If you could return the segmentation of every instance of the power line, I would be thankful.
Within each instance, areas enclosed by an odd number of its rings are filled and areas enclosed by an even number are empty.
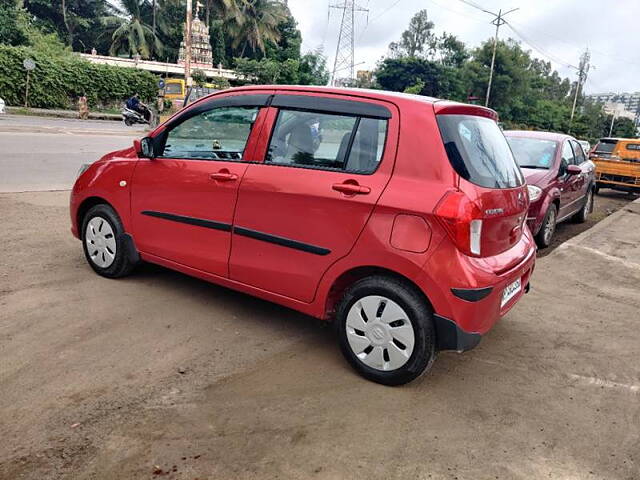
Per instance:
[[[481,6],[469,0],[460,0],[461,2],[466,4],[483,12],[487,13],[491,15],[495,16],[499,15],[494,12],[489,11],[485,9]]]
[[[357,40],[360,41],[369,27],[369,25],[375,22],[383,16],[389,11],[399,4],[402,0],[396,0],[393,4],[374,17],[369,21],[367,17],[367,23],[365,27],[359,36]]]
[[[572,67],[570,68],[578,69],[579,67],[575,66],[564,60],[550,53],[538,45],[529,38],[519,31],[515,29],[511,23],[505,21],[505,22],[512,32],[518,36],[525,43],[544,56],[556,63],[562,66]]]

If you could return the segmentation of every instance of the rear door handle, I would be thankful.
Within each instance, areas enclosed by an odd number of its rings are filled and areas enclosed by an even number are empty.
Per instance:
[[[211,180],[224,182],[229,181],[235,181],[238,179],[238,175],[230,172],[228,171],[219,171],[221,172],[212,173],[208,176]]]
[[[362,186],[357,184],[347,183],[341,183],[337,184],[333,184],[332,187],[333,190],[349,195],[362,194],[368,194],[372,191],[370,187]]]

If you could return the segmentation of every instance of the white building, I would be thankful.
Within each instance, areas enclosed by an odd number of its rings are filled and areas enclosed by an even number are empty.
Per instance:
[[[592,99],[592,101],[605,104],[605,112],[610,114],[613,110],[607,111],[607,104],[611,105],[618,104],[623,105],[625,112],[630,112],[634,117],[627,117],[635,120],[637,125],[640,121],[640,92],[626,93],[621,93],[609,92],[607,93],[586,94],[586,98]],[[627,116],[626,115],[619,115],[621,116]]]

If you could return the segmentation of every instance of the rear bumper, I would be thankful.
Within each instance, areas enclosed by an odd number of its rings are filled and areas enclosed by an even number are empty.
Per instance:
[[[536,247],[530,230],[526,228],[521,240],[510,250],[493,257],[476,258],[463,255],[452,246],[444,244],[425,267],[431,279],[440,279],[440,281],[431,280],[431,284],[424,283],[423,291],[431,303],[435,313],[446,321],[439,320],[439,340],[442,349],[451,349],[461,351],[468,350],[477,344],[480,336],[488,332],[501,317],[507,314],[527,291],[531,276],[535,266]],[[519,279],[521,287],[503,303],[504,290],[512,286]],[[446,257],[446,262],[440,260]]]

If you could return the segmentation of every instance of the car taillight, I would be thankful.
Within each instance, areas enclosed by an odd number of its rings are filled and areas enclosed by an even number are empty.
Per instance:
[[[483,220],[481,211],[476,204],[469,199],[464,193],[451,191],[446,194],[438,204],[435,209],[435,214],[440,221],[458,249],[468,255],[481,256],[481,240]]]

